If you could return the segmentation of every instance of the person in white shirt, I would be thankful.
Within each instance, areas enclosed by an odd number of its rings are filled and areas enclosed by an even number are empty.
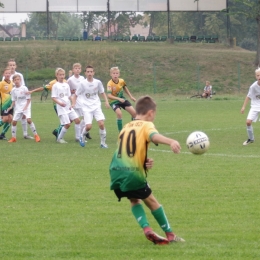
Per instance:
[[[211,98],[212,96],[212,86],[210,85],[210,81],[206,81],[206,85],[205,85],[203,94],[202,95],[203,98]]]
[[[16,71],[17,67],[16,61],[13,59],[9,59],[8,64],[7,62],[8,69],[9,67],[11,71],[11,75],[10,79],[13,80],[13,76],[15,75],[19,75],[21,79],[21,86],[25,85],[25,83],[24,78],[22,74]],[[35,139],[32,136],[28,135],[27,130],[27,121],[26,116],[23,116],[22,120],[21,121],[23,131],[23,135],[25,139]],[[31,104],[30,102],[28,109],[31,110]]]
[[[248,138],[243,144],[243,145],[247,145],[254,142],[255,139],[252,124],[252,122],[256,122],[258,118],[260,111],[260,68],[259,68],[255,70],[255,73],[256,81],[250,86],[249,91],[244,101],[244,103],[241,109],[241,113],[243,114],[249,100],[251,100],[251,107],[246,120]]]
[[[56,74],[57,82],[53,85],[52,89],[52,93],[51,95],[52,99],[57,105],[57,112],[60,120],[60,124],[63,125],[63,126],[57,138],[57,142],[60,143],[67,143],[63,138],[67,131],[70,126],[71,122],[74,121],[76,125],[76,129],[77,135],[78,137],[80,134],[80,120],[77,114],[72,107],[71,104],[72,99],[71,94],[70,87],[68,83],[64,82],[65,76],[65,72],[66,71],[61,68],[57,68],[59,69],[56,69]]]
[[[69,84],[72,95],[75,95],[75,93],[81,81],[85,79],[84,77],[80,75],[82,69],[81,69],[82,67],[80,63],[74,63],[72,68],[73,74],[67,81],[68,85]],[[82,109],[81,108],[81,104],[79,100],[77,100],[75,105],[74,109],[77,114],[79,118],[83,117]],[[84,119],[81,119],[80,125],[81,131],[82,132],[85,125]],[[79,142],[80,136],[77,136],[77,132],[75,128],[75,140]],[[86,137],[89,139],[91,139],[89,132]],[[76,125],[75,126],[76,128]]]
[[[36,142],[40,142],[40,138],[38,134],[37,133],[35,126],[31,119],[31,107],[30,105],[31,101],[31,97],[29,94],[25,94],[28,92],[28,88],[20,83],[22,83],[21,75],[17,74],[13,76],[13,80],[15,87],[11,90],[12,105],[7,109],[10,110],[14,108],[14,114],[12,124],[12,138],[7,142],[11,143],[16,142],[17,121],[22,120],[23,117],[26,117],[26,120],[28,124],[29,124],[33,134]]]
[[[74,100],[73,105],[74,107],[75,102],[79,101],[81,105],[82,112],[84,117],[85,127],[81,133],[80,138],[80,144],[83,148],[85,145],[85,141],[86,135],[92,127],[92,122],[94,117],[98,124],[99,128],[100,140],[101,140],[100,147],[103,148],[108,148],[106,141],[106,131],[104,123],[105,117],[102,111],[101,106],[101,102],[99,96],[99,94],[103,96],[107,108],[110,108],[107,97],[105,93],[103,85],[100,80],[94,78],[94,70],[92,66],[87,66],[85,70],[86,79],[80,82],[80,84],[75,93],[76,100]]]

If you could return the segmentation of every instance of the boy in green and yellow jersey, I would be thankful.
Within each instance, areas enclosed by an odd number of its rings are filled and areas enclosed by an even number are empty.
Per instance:
[[[128,89],[125,82],[122,78],[119,78],[120,74],[120,71],[118,67],[112,67],[110,70],[111,79],[107,84],[107,95],[109,102],[110,105],[116,114],[117,118],[117,125],[119,132],[122,130],[122,115],[121,108],[122,108],[128,112],[133,117],[131,118],[135,118],[136,114],[135,110],[131,104],[124,96],[124,91],[129,96],[131,100],[135,102],[136,100],[132,95]]]
[[[165,144],[170,146],[171,150],[175,153],[179,153],[181,148],[179,143],[176,140],[168,138],[158,133],[153,123],[156,112],[156,105],[150,96],[144,96],[139,99],[136,104],[136,112],[137,114],[135,120],[125,125],[119,135],[118,140],[118,147],[114,154],[109,168],[111,180],[110,189],[114,191],[119,201],[124,197],[128,198],[130,202],[133,214],[141,228],[142,228],[147,239],[151,241],[155,244],[163,245],[172,242],[184,242],[184,239],[178,237],[173,233],[163,208],[152,193],[152,191],[146,180],[148,171],[153,165],[153,160],[147,157],[147,152],[150,141],[156,144]],[[153,231],[148,223],[144,209],[142,205],[142,201],[150,209],[152,214],[166,235],[166,238],[160,236]]]

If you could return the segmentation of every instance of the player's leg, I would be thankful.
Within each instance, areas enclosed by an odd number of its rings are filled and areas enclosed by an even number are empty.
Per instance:
[[[15,113],[13,118],[11,131],[12,133],[12,138],[8,141],[9,143],[16,142],[16,138],[17,126],[17,121],[21,120],[23,115],[23,113]]]
[[[106,130],[104,122],[105,118],[105,117],[102,111],[101,107],[97,109],[96,109],[94,113],[94,116],[96,120],[98,123],[99,128],[100,142],[101,140],[100,145],[100,147],[103,148],[108,148],[107,144],[106,143]]]
[[[27,122],[29,125],[32,132],[34,136],[34,138],[36,142],[40,142],[40,138],[36,130],[35,124],[32,122],[31,118],[27,118]]]
[[[27,128],[27,119],[25,115],[23,115],[21,122],[23,133],[24,138],[27,139],[34,139],[32,136],[28,135]]]
[[[132,118],[132,120],[134,120],[136,116],[136,112],[133,106],[128,106],[124,108],[126,109],[125,110],[129,113],[130,113],[130,114]]]
[[[13,116],[12,117],[13,113],[13,109],[12,109],[7,112],[7,110],[3,111],[1,115],[2,115],[2,119],[0,119],[0,126],[3,126],[2,131],[0,135],[0,140],[7,140],[7,137],[6,139],[5,135],[9,129],[10,128]]]
[[[56,140],[58,136],[63,126],[63,125],[60,124],[56,129],[54,129],[52,133],[56,138]],[[54,105],[54,110],[57,115],[58,115],[57,111],[56,102]]]
[[[165,233],[169,242],[184,242],[184,239],[177,237],[173,232],[169,223],[166,215],[163,208],[156,199],[153,194],[151,194],[145,199],[143,199],[143,200],[146,205],[151,211],[152,214],[161,228]]]
[[[63,138],[70,126],[70,124],[71,122],[68,114],[64,114],[59,116],[61,125],[63,125],[63,127],[61,129],[60,133],[59,133],[56,141],[59,143],[67,143]]]
[[[87,134],[88,134],[92,127],[92,123],[94,114],[93,111],[83,111],[83,118],[85,125],[85,126],[82,131],[80,135],[80,140],[79,142],[82,147],[86,146],[85,145],[86,139]]]
[[[247,145],[254,142],[254,133],[252,125],[252,122],[256,122],[258,117],[258,113],[260,112],[256,111],[255,111],[251,109],[250,110],[248,114],[246,122],[247,130],[248,139],[243,143],[243,145]]]
[[[122,117],[122,113],[120,107],[118,107],[113,111],[115,111],[117,119],[117,127],[119,132],[122,130],[123,126]]]

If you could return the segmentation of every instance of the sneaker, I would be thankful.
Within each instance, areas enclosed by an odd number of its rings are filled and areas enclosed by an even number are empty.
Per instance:
[[[168,240],[170,243],[173,242],[184,242],[186,241],[182,238],[177,236],[172,232],[165,232],[166,235]]]
[[[37,133],[34,137],[36,142],[40,142],[40,138],[38,134]]]
[[[5,134],[0,134],[0,140],[8,140],[5,136]]]
[[[169,243],[168,239],[165,238],[160,236],[153,231],[152,230],[145,232],[145,234],[146,238],[155,244],[161,245],[165,245],[169,244]]]
[[[79,143],[81,147],[85,147],[85,137],[83,137],[81,136],[79,140]]]
[[[17,138],[13,137],[8,141],[9,143],[16,142],[16,139]]]
[[[26,135],[25,134],[24,139],[34,139],[32,136]]]
[[[249,144],[254,142],[254,140],[248,139],[247,141],[243,142],[244,147],[245,146]]]
[[[106,144],[100,144],[100,148],[108,148],[108,145]]]
[[[56,143],[57,142],[63,144],[68,143],[63,139],[57,139]]]
[[[52,133],[57,139],[58,135],[58,132],[56,128],[55,131],[54,129]]]
[[[90,132],[86,133],[85,137],[86,136],[87,137],[85,138],[92,139],[89,133]]]

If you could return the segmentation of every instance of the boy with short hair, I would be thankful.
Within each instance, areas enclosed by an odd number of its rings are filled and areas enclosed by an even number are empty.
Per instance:
[[[67,81],[68,85],[69,84],[72,95],[74,95],[76,91],[79,86],[81,81],[85,79],[84,77],[80,75],[81,71],[81,67],[82,68],[80,63],[74,63],[73,66],[73,74]],[[76,102],[74,109],[77,114],[79,118],[83,116],[83,114],[81,106],[82,106],[79,99],[77,99]],[[82,132],[85,125],[84,119],[82,119],[80,125],[81,129],[81,133]],[[75,140],[79,142],[80,136],[75,135]],[[86,137],[90,139],[91,139],[89,132]],[[76,134],[76,130],[75,129],[75,134]],[[75,126],[76,128],[76,125]]]
[[[255,70],[255,74],[256,80],[249,88],[249,91],[244,101],[244,103],[241,109],[241,113],[243,114],[249,100],[251,100],[251,107],[246,120],[248,138],[244,143],[243,141],[243,145],[247,145],[254,142],[255,139],[252,124],[252,122],[256,122],[258,118],[260,111],[260,68],[259,68]]]
[[[86,79],[80,82],[75,94],[76,100],[74,100],[73,107],[76,101],[80,102],[84,118],[85,126],[80,136],[80,144],[83,148],[85,145],[85,138],[88,133],[92,127],[93,118],[95,118],[98,124],[99,128],[99,133],[101,142],[100,145],[101,148],[108,148],[106,141],[106,131],[104,123],[105,117],[102,111],[101,106],[101,102],[99,96],[99,94],[103,96],[105,104],[108,109],[110,107],[108,101],[107,96],[106,96],[102,82],[99,80],[94,78],[94,70],[92,66],[87,66],[85,70]]]
[[[65,82],[64,83],[65,76],[65,72],[66,71],[61,68],[56,69],[56,74],[57,82],[53,85],[52,89],[52,93],[51,96],[53,101],[57,104],[57,112],[60,120],[60,124],[63,126],[57,138],[57,142],[60,143],[67,143],[63,138],[67,131],[70,126],[71,122],[74,121],[77,127],[76,126],[77,135],[80,135],[80,127],[79,125],[80,121],[77,114],[76,113],[72,107],[70,101],[72,101],[70,89],[69,85]]]
[[[122,130],[123,123],[122,122],[122,115],[121,108],[122,108],[128,112],[133,117],[131,118],[135,118],[136,114],[135,110],[131,104],[124,96],[124,91],[129,96],[131,100],[135,102],[136,100],[132,95],[126,85],[126,83],[122,78],[118,78],[120,77],[120,71],[118,67],[112,67],[110,70],[110,74],[112,79],[107,83],[107,96],[109,100],[110,105],[116,114],[117,118],[117,125],[119,132]]]
[[[0,140],[8,140],[5,136],[5,134],[8,130],[11,124],[13,116],[13,109],[9,110],[8,109],[12,104],[11,96],[10,94],[12,90],[13,86],[13,83],[10,78],[11,76],[11,72],[10,68],[6,68],[4,71],[3,75],[3,79],[0,83],[0,91],[1,107],[1,111],[0,126],[4,126],[2,132],[0,136]]]
[[[12,90],[11,92],[12,104],[8,109],[8,111],[12,110],[15,106],[13,121],[12,122],[12,138],[7,142],[11,143],[16,142],[17,121],[20,120],[25,117],[28,124],[29,124],[33,134],[36,142],[40,142],[40,138],[38,134],[37,133],[35,126],[31,119],[31,109],[30,102],[31,104],[31,99],[30,95],[26,94],[28,92],[28,88],[26,86],[22,85],[22,80],[20,74],[15,74],[17,75],[13,75],[13,81],[15,86]]]
[[[25,85],[25,83],[24,78],[22,74],[16,71],[17,67],[17,65],[15,59],[9,59],[7,66],[11,69],[11,80],[12,80],[14,75],[19,75],[21,79],[21,86]],[[27,128],[27,120],[25,116],[24,115],[21,121],[23,131],[23,135],[25,139],[35,139],[32,136],[28,135]],[[28,109],[28,111],[31,111],[31,104],[30,102]]]
[[[146,180],[148,171],[153,165],[153,160],[147,157],[148,146],[150,142],[157,144],[165,144],[170,146],[171,150],[175,153],[179,153],[181,148],[179,143],[176,140],[168,138],[158,133],[153,123],[156,113],[156,105],[152,98],[148,96],[140,97],[136,104],[136,112],[137,114],[135,120],[125,125],[118,137],[118,147],[114,154],[109,168],[111,181],[110,185],[110,189],[114,191],[119,201],[124,197],[128,198],[130,202],[133,214],[141,228],[142,228],[147,239],[151,241],[155,244],[163,245],[172,242],[184,242],[185,240],[177,236],[173,233],[163,208],[154,196]],[[141,201],[150,209],[152,214],[166,235],[166,238],[157,235],[150,227],[145,214]]]

